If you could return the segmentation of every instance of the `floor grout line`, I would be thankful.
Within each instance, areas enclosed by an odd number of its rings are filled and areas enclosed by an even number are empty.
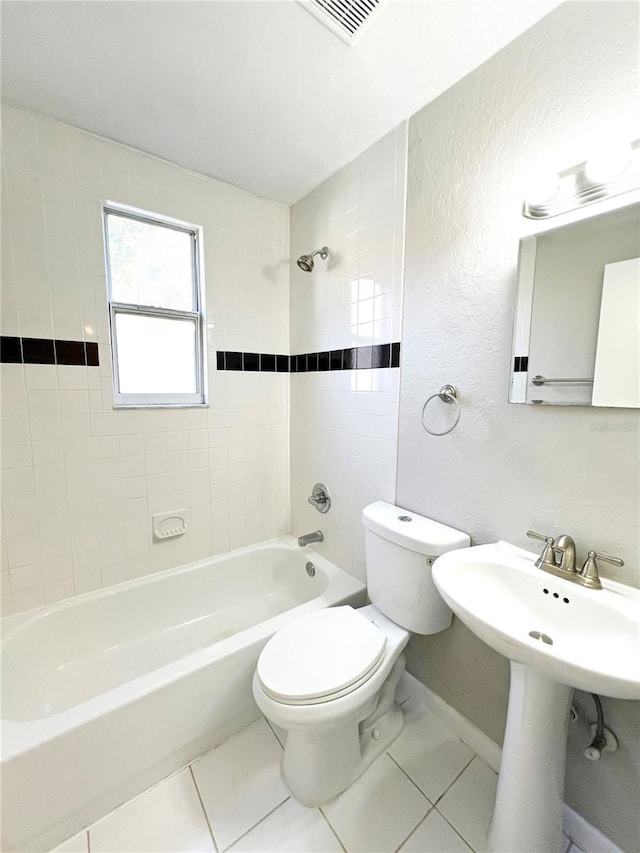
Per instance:
[[[437,808],[437,806],[443,798],[450,790],[465,772],[473,761],[478,756],[474,753],[473,755],[456,776],[441,795],[437,798],[434,804]]]
[[[499,771],[496,771],[492,765],[485,759],[480,755],[476,754],[475,757],[479,759],[492,773],[497,776],[499,775]]]
[[[219,846],[216,841],[210,821],[199,790],[193,769],[191,763],[188,767],[203,813],[216,851],[220,850]]]
[[[331,822],[329,817],[324,811],[322,806],[318,806],[319,810],[326,821],[329,825],[335,836],[337,837],[340,844],[346,852],[346,848],[341,839],[336,829]]]
[[[397,848],[394,848],[394,852],[398,850],[416,830],[418,826],[422,823],[435,807],[434,805],[414,781],[406,772],[389,754],[385,752],[378,756],[377,761],[384,755],[388,756],[403,774],[418,791],[425,800],[429,807],[426,813],[422,816]],[[347,853],[346,848],[340,838],[337,831],[331,823],[329,818],[324,812],[320,805],[319,810],[338,840],[345,853]]]
[[[284,745],[281,741],[273,727],[270,721],[265,717],[262,718],[266,721],[266,722],[275,738],[282,750],[283,748],[284,750]]]
[[[445,821],[458,836],[470,849],[472,853],[476,853],[475,849],[471,845],[467,840],[458,830],[445,815],[440,812],[436,807],[434,807],[439,816]]]
[[[434,811],[435,807],[432,805],[428,812],[423,816],[399,845],[395,848],[394,853],[398,853],[398,852],[402,847],[412,837],[418,829],[424,822],[430,814]]]
[[[435,808],[437,812],[447,823],[469,848],[473,850],[471,846],[451,822],[444,817],[437,808],[437,805],[468,768],[474,759],[479,756],[474,752],[470,758],[451,782],[433,803],[429,799],[424,792],[410,776],[393,756],[388,753],[386,753],[404,774],[419,790],[431,805],[431,809],[427,813],[413,829],[395,851],[399,850],[417,830],[417,829],[432,812]]]
[[[280,802],[252,826],[235,839],[224,848],[219,848],[219,853],[224,853],[245,837],[269,817],[273,814],[283,805],[291,799],[291,796],[288,796]]]
[[[334,828],[322,810],[322,809],[319,805],[317,808],[322,818],[328,826],[330,830],[337,840],[340,846],[345,853],[348,853],[347,849]]]
[[[224,847],[219,846],[203,801],[194,772],[193,765],[207,754],[214,751],[224,743],[236,737],[246,730],[259,723],[262,718],[267,724],[274,738],[283,751],[284,747],[268,719],[262,717],[227,738],[223,742],[169,775],[140,794],[112,810],[109,814],[117,811],[133,802],[180,773],[184,769],[188,768],[216,853],[224,853],[252,832],[286,803],[290,800],[292,796],[287,796],[253,825]],[[465,773],[477,757],[495,773],[490,765],[472,750],[472,755],[440,795],[432,802],[420,786],[394,757],[388,752],[381,753],[389,758],[424,799],[427,810],[394,850],[397,853],[409,840],[435,810],[438,815],[453,831],[470,850],[474,851],[471,845],[451,821],[440,812],[438,806],[446,795]],[[348,853],[347,847],[320,805],[317,810],[344,853]],[[86,853],[91,853],[91,826],[86,829]],[[572,840],[568,838],[568,846],[571,848]],[[406,703],[413,697],[407,697]]]
[[[401,766],[397,760],[396,760],[387,752],[386,754],[404,775],[414,786],[427,801],[432,808],[435,804],[429,798],[425,793],[402,766]]]

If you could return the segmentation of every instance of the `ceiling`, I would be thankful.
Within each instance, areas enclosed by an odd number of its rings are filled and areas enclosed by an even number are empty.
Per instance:
[[[165,0],[159,3],[134,0],[33,1],[5,0],[2,4],[2,97],[7,100],[278,201],[291,204],[549,12],[560,1],[504,2],[445,0],[391,0],[355,45],[347,46],[293,0]]]

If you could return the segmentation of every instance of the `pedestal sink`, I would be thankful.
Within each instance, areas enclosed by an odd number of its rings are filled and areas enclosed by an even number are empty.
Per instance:
[[[640,591],[602,578],[603,590],[592,590],[546,573],[534,565],[538,555],[503,542],[448,552],[434,561],[433,578],[441,594],[456,615],[483,641],[510,660],[511,678],[508,713],[494,812],[489,833],[489,850],[494,853],[558,853],[562,844],[562,818],[568,717],[573,687],[620,699],[640,700]]]

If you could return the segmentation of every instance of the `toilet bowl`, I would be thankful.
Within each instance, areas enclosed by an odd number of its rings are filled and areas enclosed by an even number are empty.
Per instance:
[[[327,609],[298,620],[279,633],[278,652],[289,642],[292,655],[277,656],[273,649],[261,656],[253,680],[253,691],[257,704],[267,719],[287,732],[282,771],[285,782],[296,798],[306,805],[317,805],[331,799],[347,787],[391,742],[402,729],[402,715],[394,700],[395,689],[404,669],[404,650],[411,633],[390,622],[373,605],[355,610],[349,606]],[[307,659],[303,672],[298,667],[304,652]],[[343,642],[350,654],[340,656],[340,646]],[[296,684],[295,671],[302,676]]]
[[[284,780],[293,795],[305,805],[314,806],[329,801],[352,783],[391,743],[403,728],[403,715],[394,697],[406,663],[403,651],[413,632],[426,634],[444,630],[451,622],[452,613],[437,592],[430,575],[433,559],[451,548],[469,546],[469,536],[384,502],[377,502],[363,510],[369,595],[373,603],[359,609],[343,606],[317,611],[290,623],[273,636],[261,653],[252,682],[255,701],[267,719],[287,732],[282,769]]]

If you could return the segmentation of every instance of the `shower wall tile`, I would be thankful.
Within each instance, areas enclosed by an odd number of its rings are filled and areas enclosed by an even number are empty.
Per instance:
[[[2,335],[9,339],[85,342],[85,363],[55,364],[54,345],[31,345],[29,357],[0,365],[2,384],[2,614],[17,612],[289,532],[288,374],[273,372],[237,373],[217,371],[216,351],[289,353],[289,208],[40,116],[2,105],[3,193]],[[113,410],[101,205],[105,198],[204,225],[209,408],[196,410]],[[151,537],[151,513],[187,507],[191,513],[189,533],[179,539],[156,542]],[[76,362],[76,346],[63,346],[61,358]]]
[[[290,332],[292,353],[349,352],[350,369],[291,373],[291,498],[292,532],[297,535],[321,526],[326,538],[317,550],[364,580],[364,539],[360,518],[363,507],[375,500],[394,501],[403,272],[406,153],[406,126],[402,125],[293,206],[291,210],[291,259],[327,244],[331,252],[327,261],[317,260],[313,273],[303,273],[293,261],[291,270]],[[327,484],[333,499],[331,512],[321,517],[305,500],[317,481]]]

